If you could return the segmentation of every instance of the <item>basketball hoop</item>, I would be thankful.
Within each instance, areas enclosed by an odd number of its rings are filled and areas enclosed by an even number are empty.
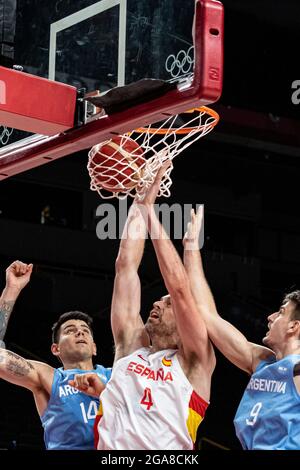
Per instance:
[[[187,111],[180,115],[170,116],[165,120],[155,125],[151,124],[146,127],[138,128],[124,135],[121,143],[113,154],[107,155],[100,152],[103,146],[113,141],[112,139],[94,147],[89,153],[88,169],[91,179],[91,190],[97,191],[102,198],[107,199],[115,197],[123,199],[129,196],[142,200],[146,191],[153,182],[159,168],[168,160],[172,161],[176,156],[192,144],[213,130],[219,120],[219,114],[210,108],[204,106]],[[126,149],[122,149],[122,141],[126,142],[129,138],[134,141],[137,149],[142,149],[145,162],[142,168],[138,161],[142,155],[139,151],[137,156],[135,151],[126,158],[128,162],[124,172],[124,157],[120,166],[120,154],[126,155]],[[127,179],[132,177],[131,183],[123,187],[117,186],[118,190],[114,192],[107,192],[103,183],[103,174],[108,174],[111,180],[113,172],[115,180],[124,179],[124,173]],[[169,197],[172,181],[170,176],[173,166],[172,163],[162,178],[158,196]],[[95,147],[101,147],[97,151],[103,158],[100,164],[94,161]],[[138,179],[132,169],[136,165],[139,171]],[[98,175],[101,174],[101,181]]]

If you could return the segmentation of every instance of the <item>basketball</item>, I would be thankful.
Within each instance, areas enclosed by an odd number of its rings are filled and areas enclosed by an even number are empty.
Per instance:
[[[144,151],[134,140],[127,136],[116,136],[110,140],[94,146],[89,153],[89,159],[88,170],[92,181],[91,182],[93,186],[102,188],[111,192],[122,192],[134,187],[139,181],[143,173],[143,168],[146,161],[143,156]]]

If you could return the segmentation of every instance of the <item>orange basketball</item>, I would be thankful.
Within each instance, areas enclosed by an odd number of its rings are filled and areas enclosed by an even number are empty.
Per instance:
[[[116,136],[110,140],[94,146],[89,153],[89,161],[88,168],[92,181],[92,185],[99,187],[112,192],[122,192],[134,187],[139,181],[142,175],[144,165],[146,160],[143,156],[144,151],[134,140],[127,136]]]

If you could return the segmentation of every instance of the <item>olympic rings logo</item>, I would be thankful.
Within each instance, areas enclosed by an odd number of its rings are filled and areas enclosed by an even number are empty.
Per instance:
[[[176,56],[174,54],[170,54],[167,58],[165,62],[165,70],[171,74],[172,78],[176,78],[182,75],[184,75],[190,72],[193,66],[194,62],[194,46],[191,46],[187,51],[181,50],[178,52]]]
[[[2,132],[0,130],[0,141],[2,145],[6,145],[8,143],[9,139],[9,138],[13,132],[13,128],[8,128],[5,126],[0,126],[0,128],[3,127]]]

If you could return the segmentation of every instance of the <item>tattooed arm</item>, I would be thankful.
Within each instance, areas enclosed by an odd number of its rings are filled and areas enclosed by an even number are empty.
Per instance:
[[[16,385],[24,387],[32,391],[37,409],[40,416],[42,416],[47,407],[51,391],[54,374],[54,369],[50,366],[44,363],[36,361],[27,360],[11,351],[0,348],[0,378]]]
[[[6,285],[0,299],[0,378],[12,383],[26,388],[32,391],[38,412],[42,416],[47,407],[51,391],[54,374],[54,369],[50,366],[42,362],[27,360],[20,356],[8,350],[1,348],[4,344],[2,340],[6,331],[8,321],[16,300],[22,290],[29,282],[33,268],[32,263],[28,265],[19,261],[15,261],[6,269]]]
[[[4,343],[3,340],[7,327],[8,321],[14,305],[15,301],[8,301],[2,300],[1,296],[0,303],[0,347],[4,347]]]
[[[22,289],[26,286],[30,279],[31,274],[33,265],[31,264],[28,265],[19,261],[15,261],[7,268],[6,273],[6,285],[4,289],[0,298],[0,346],[4,347],[3,339],[7,328],[8,322],[16,300],[20,293]]]
[[[45,377],[53,371],[53,368],[43,363],[36,361],[27,360],[11,351],[0,348],[0,378],[16,385],[18,385],[34,391],[38,389],[46,387]]]

